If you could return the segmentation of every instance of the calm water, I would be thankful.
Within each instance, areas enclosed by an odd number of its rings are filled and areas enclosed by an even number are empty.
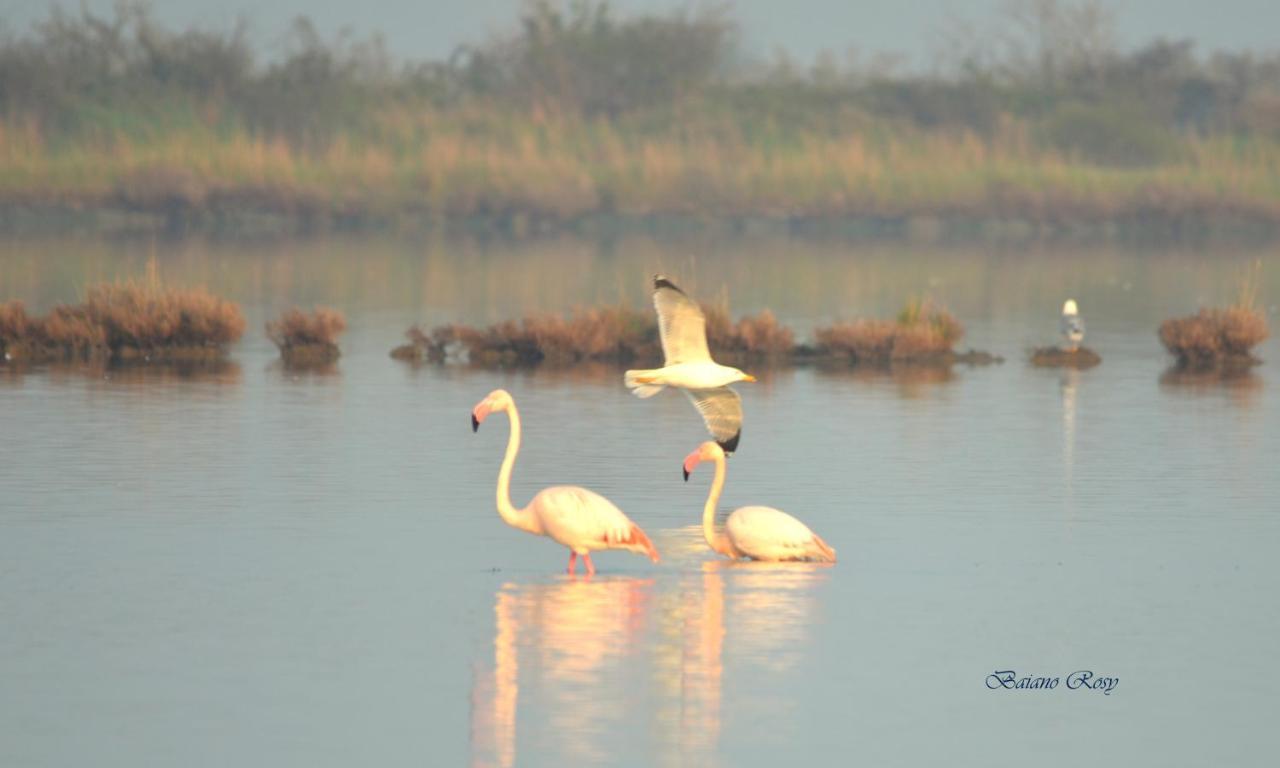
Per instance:
[[[768,765],[833,758],[840,764],[1267,765],[1273,758],[1280,553],[1280,343],[1261,347],[1268,364],[1235,381],[1174,376],[1153,332],[1161,318],[1232,298],[1241,269],[1262,257],[1264,302],[1280,300],[1280,257],[1233,250],[927,248],[760,239],[632,239],[608,242],[462,243],[346,239],[268,244],[29,241],[0,243],[0,294],[43,308],[99,280],[141,275],[153,253],[165,280],[204,284],[243,303],[252,329],[224,369],[196,376],[165,369],[0,371],[0,765]],[[679,394],[633,400],[613,370],[513,372],[403,366],[386,357],[408,324],[488,320],[603,301],[646,302],[646,276],[662,268],[710,299],[725,291],[737,313],[769,307],[803,333],[819,320],[894,312],[907,295],[930,294],[954,310],[969,328],[965,344],[1005,354],[1005,365],[938,375],[764,371],[759,385],[742,385],[747,418],[741,451],[730,463],[724,507],[765,502],[797,514],[840,551],[836,567],[731,565],[708,556],[695,529],[711,472],[680,482],[679,461],[704,438],[697,416]],[[508,429],[500,416],[472,435],[468,409],[497,386],[514,392],[526,429],[512,493],[520,505],[545,484],[581,483],[612,498],[650,533],[665,557],[657,567],[630,553],[601,553],[595,580],[563,576],[565,550],[504,526],[493,509],[493,488]],[[336,305],[350,318],[342,360],[332,372],[296,375],[281,369],[260,330],[265,318],[293,303]],[[1024,362],[1027,347],[1052,341],[1064,297],[1078,299],[1104,365],[1088,372],[1036,371]],[[1063,678],[1055,690],[988,690],[993,671]],[[1065,687],[1076,669],[1120,678],[1111,694]]]

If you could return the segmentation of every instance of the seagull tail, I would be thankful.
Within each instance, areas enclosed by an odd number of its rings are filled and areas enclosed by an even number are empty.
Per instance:
[[[654,383],[660,370],[627,370],[624,375],[625,385],[639,398],[649,398],[664,389],[664,384]]]

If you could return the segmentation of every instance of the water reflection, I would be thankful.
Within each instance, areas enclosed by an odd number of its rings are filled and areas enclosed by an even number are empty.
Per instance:
[[[1196,396],[1218,393],[1225,394],[1230,402],[1240,407],[1251,407],[1255,405],[1259,394],[1263,388],[1263,380],[1248,367],[1196,368],[1174,365],[1167,369],[1158,379],[1162,390]]]
[[[287,362],[282,359],[277,359],[266,366],[265,370],[269,376],[282,380],[295,382],[306,380],[324,381],[337,379],[340,375],[341,371],[336,361],[330,361],[310,363],[299,363]]]
[[[546,731],[563,737],[548,742],[570,759],[601,763],[611,754],[608,734],[621,728],[626,703],[620,682],[622,661],[637,654],[654,580],[625,577],[582,579],[567,577],[558,582],[538,584],[504,584],[495,595],[494,664],[491,672],[479,674],[472,701],[472,730],[473,766],[511,766],[516,761],[516,715],[519,696],[522,649],[527,662],[525,687],[533,690],[537,713],[547,719]]]
[[[239,364],[229,359],[209,362],[166,362],[120,363],[68,361],[44,364],[24,364],[14,363],[0,364],[0,381],[20,382],[28,375],[43,375],[51,382],[62,384],[87,381],[99,383],[104,386],[143,387],[162,387],[178,383],[195,382],[219,385],[239,385],[243,379],[243,371]]]
[[[753,713],[741,721],[752,722],[758,712],[774,722],[773,733],[784,733],[797,725],[787,719],[796,708],[775,683],[788,677],[805,659],[810,634],[818,621],[815,588],[828,577],[824,565],[743,563],[714,558],[671,576],[672,583],[622,576],[588,579],[563,578],[551,583],[506,583],[495,593],[493,663],[481,665],[474,676],[471,706],[472,765],[504,767],[523,763],[564,762],[608,763],[624,751],[656,750],[645,762],[673,765],[718,763],[726,715],[722,688],[729,669],[750,670],[749,680],[767,687],[770,696],[743,696],[730,704]],[[680,531],[690,542],[699,528]]]
[[[816,366],[818,373],[824,377],[841,378],[878,387],[892,387],[903,399],[916,399],[927,396],[934,388],[957,380],[953,365],[860,365],[832,364]]]
[[[1068,494],[1072,493],[1075,462],[1077,394],[1082,372],[1073,368],[1065,368],[1060,371],[1059,379],[1062,407],[1063,431],[1063,453],[1064,479]]]

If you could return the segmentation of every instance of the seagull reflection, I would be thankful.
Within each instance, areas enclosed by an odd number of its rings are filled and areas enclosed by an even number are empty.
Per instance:
[[[516,763],[516,721],[522,654],[526,665],[526,688],[531,688],[537,698],[537,707],[548,719],[542,732],[556,736],[547,746],[562,750],[564,758],[599,763],[611,755],[606,734],[620,726],[626,704],[625,691],[617,685],[624,659],[635,654],[637,634],[642,631],[653,579],[607,577],[590,580],[566,579],[551,583],[527,584],[506,583],[496,594],[493,671],[478,673],[472,696],[472,765],[508,767]]]
[[[1063,432],[1063,460],[1066,486],[1071,489],[1074,473],[1074,461],[1076,438],[1076,426],[1077,392],[1080,380],[1080,371],[1073,368],[1065,368],[1061,370],[1060,385],[1062,404]]]

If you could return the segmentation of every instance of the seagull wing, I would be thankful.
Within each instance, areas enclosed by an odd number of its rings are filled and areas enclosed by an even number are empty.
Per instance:
[[[1079,335],[1083,335],[1085,329],[1082,317],[1078,315],[1064,315],[1061,317],[1060,328],[1061,333],[1067,336]]]
[[[710,360],[706,337],[705,318],[699,306],[676,286],[660,274],[654,278],[654,304],[658,316],[660,334],[666,365]]]
[[[692,389],[684,390],[703,418],[708,430],[727,455],[737,449],[741,434],[741,426],[743,417],[741,399],[739,393],[725,386],[708,389]]]

